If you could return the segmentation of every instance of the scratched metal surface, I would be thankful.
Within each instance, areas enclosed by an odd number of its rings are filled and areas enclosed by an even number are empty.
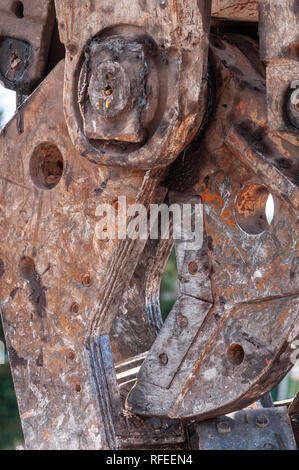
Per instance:
[[[163,417],[206,419],[247,406],[275,385],[290,368],[291,342],[298,337],[298,136],[288,123],[283,135],[269,130],[266,113],[267,105],[281,125],[285,117],[280,108],[288,82],[298,67],[294,59],[294,10],[285,10],[293,25],[282,38],[267,30],[267,14],[262,17],[261,34],[266,60],[273,54],[290,62],[267,69],[268,104],[266,100],[265,72],[253,40],[233,35],[212,38],[209,94],[205,78],[207,61],[210,1],[190,2],[182,7],[178,1],[154,2],[118,2],[116,9],[105,1],[96,15],[94,0],[73,3],[67,0],[56,3],[60,37],[66,48],[66,69],[61,61],[0,134],[1,187],[0,210],[1,309],[27,449],[83,449],[185,446],[185,432],[179,421]],[[195,135],[208,105],[210,124],[201,141],[196,140],[171,168],[165,184],[182,195],[181,202],[193,197],[204,203],[204,249],[182,256],[177,246],[182,295],[141,368],[137,384],[127,399],[141,362],[162,327],[158,301],[159,281],[173,243],[118,240],[106,242],[96,239],[97,203],[114,203],[120,194],[137,203],[162,202],[168,189],[159,187],[166,172],[146,169],[168,165]],[[106,28],[104,35],[120,34],[123,49],[137,46],[146,55],[146,45],[152,43],[155,53],[142,64],[154,68],[147,81],[160,89],[143,121],[150,125],[141,139],[138,132],[113,134],[116,140],[146,140],[121,146],[87,140],[83,130],[84,106],[79,110],[78,97],[84,101],[87,76],[77,85],[85,55],[87,70],[90,58],[84,46]],[[30,39],[41,60],[30,63],[32,79],[40,76],[51,34],[51,1],[32,13],[33,6],[24,1],[24,30],[32,27],[32,15],[38,21]],[[257,21],[258,2],[212,2],[212,16],[233,20]],[[275,217],[268,228],[262,210],[268,190],[274,195]],[[14,21],[10,1],[6,0],[3,7],[9,32]],[[281,89],[277,79],[282,70],[289,72]],[[37,165],[44,151],[48,159],[44,167]],[[117,369],[131,379],[127,383],[117,375]],[[206,103],[213,90],[215,103]],[[268,2],[263,0],[261,12],[266,12]],[[103,138],[103,121],[97,129]],[[110,24],[125,23],[117,29]],[[269,91],[275,98],[271,105]],[[138,82],[142,89],[144,76]]]
[[[177,354],[180,365],[167,391],[155,381],[157,367],[164,368],[156,354],[155,368],[147,361],[154,361],[155,345],[141,368],[137,381],[128,398],[128,408],[142,415],[154,415],[184,418],[195,416],[201,420],[239,409],[251,403],[278,383],[292,366],[290,358],[292,341],[298,336],[298,216],[294,199],[286,196],[293,192],[298,166],[297,146],[293,145],[296,133],[292,131],[278,136],[267,129],[265,82],[265,74],[258,64],[257,49],[251,40],[230,35],[227,41],[217,38],[212,39],[211,53],[216,83],[221,84],[215,95],[216,111],[198,147],[185,152],[183,159],[174,164],[173,189],[184,191],[200,196],[204,204],[204,224],[209,260],[209,273],[214,305],[199,328],[187,353],[176,347],[167,351],[170,357]],[[270,226],[265,220],[265,216],[260,209],[269,193],[274,197],[274,218]],[[244,159],[242,152],[244,146],[225,140],[232,126],[239,139],[245,138],[252,150]],[[262,173],[255,162],[262,153],[265,167]],[[289,172],[279,166],[282,158],[290,162]],[[267,179],[265,168],[278,170]],[[181,188],[176,184],[175,176],[181,172]],[[285,182],[284,192],[279,191],[282,174]],[[255,157],[250,165],[246,162],[251,156]],[[193,174],[188,173],[189,166],[193,164]],[[184,181],[184,166],[188,177]],[[256,195],[251,188],[258,188]],[[176,315],[176,309],[169,315]],[[240,49],[236,50],[238,40]]]
[[[261,0],[212,0],[212,16],[217,18],[226,19],[234,21],[247,21],[258,22],[258,12],[259,4]]]
[[[104,274],[109,260],[113,262],[112,252],[118,259],[117,241],[97,240],[95,228],[98,219],[95,211],[99,201],[112,203],[120,193],[127,195],[128,199],[135,200],[143,187],[144,173],[96,167],[76,152],[70,141],[62,112],[62,87],[64,64],[62,61],[29,99],[24,107],[3,130],[0,137],[1,171],[1,257],[3,268],[0,284],[1,307],[9,354],[27,448],[100,448],[106,444],[101,441],[100,433],[102,426],[92,388],[92,380],[89,373],[85,347],[86,338],[90,335],[90,324],[100,302],[101,288],[105,291]],[[55,143],[63,156],[63,175],[57,186],[51,189],[40,188],[35,185],[30,175],[30,159],[35,148],[44,142]],[[138,259],[136,245],[130,263],[125,270],[125,282],[129,282]],[[109,332],[114,317],[111,310],[106,328]],[[116,284],[119,296],[122,288],[120,279]],[[25,132],[21,133],[18,125],[21,118]]]
[[[50,0],[39,1],[27,0],[20,2],[16,2],[12,0],[2,0],[0,7],[0,34],[1,38],[0,45],[0,76],[6,87],[14,89],[23,89],[28,93],[28,86],[31,90],[36,86],[42,77],[47,61],[48,52],[55,18],[54,1]],[[17,39],[30,50],[23,55],[20,52]],[[11,42],[5,52],[1,50],[7,41]]]
[[[135,2],[121,0],[114,4],[106,0],[102,2],[97,15],[95,1],[87,1],[83,8],[81,0],[64,0],[55,2],[61,41],[66,45],[66,63],[64,89],[64,105],[67,124],[72,141],[79,151],[85,154],[88,159],[110,165],[122,165],[145,169],[167,166],[194,136],[201,122],[205,106],[202,81],[205,76],[208,53],[208,39],[210,19],[210,2],[206,0],[183,2],[171,0],[158,3],[154,0]],[[84,134],[82,114],[79,109],[77,95],[82,89],[78,90],[78,78],[83,65],[90,66],[90,61],[82,58],[82,51],[91,38],[99,40],[117,35],[121,36],[123,43],[135,42],[144,45],[149,41],[156,50],[152,59],[146,56],[144,64],[149,70],[149,74],[155,72],[155,84],[158,88],[157,109],[147,130],[147,135],[143,143],[117,146],[112,143],[103,145],[100,139],[88,139]],[[152,87],[152,92],[146,94],[147,102],[156,87]],[[70,3],[75,15],[69,15]],[[87,100],[85,93],[79,100]],[[111,120],[112,129],[115,121]],[[88,24],[88,28],[81,27]]]

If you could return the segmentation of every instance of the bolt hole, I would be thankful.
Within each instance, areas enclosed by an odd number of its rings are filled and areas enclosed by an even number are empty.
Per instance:
[[[89,274],[88,273],[83,275],[82,276],[81,281],[83,286],[88,288],[91,287],[92,283],[92,280]]]
[[[39,188],[45,190],[53,189],[59,182],[62,176],[63,170],[63,159],[60,151],[56,145],[49,142],[44,142],[36,147],[31,156],[29,167],[30,176],[34,184]]]
[[[20,1],[15,1],[13,4],[11,9],[13,13],[14,13],[17,18],[23,18],[24,16],[24,6],[22,2]]]
[[[109,86],[106,86],[104,90],[104,94],[107,96],[111,95],[113,92],[113,91],[112,87],[108,85]]]
[[[114,74],[110,72],[107,72],[106,76],[106,80],[112,80],[114,78]]]
[[[235,205],[235,216],[238,224],[247,234],[256,235],[261,233],[268,229],[274,218],[274,199],[265,186],[258,184],[249,184],[238,196]]]
[[[239,344],[234,343],[228,348],[227,352],[228,360],[229,358],[230,362],[237,366],[238,365],[239,365],[243,362],[245,354],[244,351],[243,347]]]
[[[72,313],[78,313],[80,308],[78,303],[74,302],[73,302],[71,306],[71,309],[70,309]]]
[[[161,353],[159,356],[159,360],[161,365],[166,366],[168,362],[168,357],[166,353]]]
[[[198,271],[198,266],[196,262],[192,261],[188,264],[188,270],[191,275],[195,275]]]
[[[35,271],[35,263],[33,259],[29,257],[25,257],[21,258],[19,265],[19,269],[21,277],[25,280],[29,281],[34,277]]]

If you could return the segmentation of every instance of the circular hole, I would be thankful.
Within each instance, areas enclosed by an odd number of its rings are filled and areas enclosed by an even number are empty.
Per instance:
[[[109,86],[106,86],[104,90],[104,94],[107,96],[111,95],[113,92],[112,88],[110,87],[112,86],[107,85]]]
[[[161,365],[166,366],[168,362],[168,357],[166,353],[161,353],[159,356],[159,360]]]
[[[11,9],[13,13],[14,13],[17,18],[23,18],[24,16],[24,6],[22,2],[20,1],[15,1],[13,4]]]
[[[273,221],[274,217],[274,200],[272,194],[269,194],[268,198],[267,198],[265,210],[267,221],[270,226]]]
[[[198,266],[196,262],[192,261],[188,264],[188,270],[190,274],[195,275],[198,271]]]
[[[106,80],[112,80],[114,78],[114,74],[110,72],[109,71],[106,75]]]
[[[274,218],[274,199],[265,186],[258,184],[249,184],[238,196],[235,205],[235,216],[238,224],[246,233],[254,235],[260,234],[266,230],[272,222]]]
[[[71,309],[70,309],[72,313],[78,313],[80,308],[78,303],[77,302],[73,302],[71,306]]]
[[[21,277],[24,279],[29,281],[30,280],[33,278],[35,271],[35,263],[33,259],[29,257],[26,256],[26,257],[21,258],[19,265],[19,269]]]
[[[239,344],[234,343],[229,347],[227,351],[228,359],[235,365],[239,365],[243,362],[245,354],[244,351],[243,347]]]
[[[29,167],[30,175],[33,182],[39,189],[48,190],[54,188],[60,181],[63,171],[63,159],[60,151],[55,144],[49,142],[45,142],[38,145],[34,150],[31,156]]]
[[[90,274],[87,273],[87,274],[82,275],[81,281],[83,286],[88,288],[91,287],[92,283],[92,280]]]

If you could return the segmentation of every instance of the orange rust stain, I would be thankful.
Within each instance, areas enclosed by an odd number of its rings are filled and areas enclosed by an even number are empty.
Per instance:
[[[235,222],[232,216],[231,211],[230,211],[227,209],[226,209],[222,212],[221,217],[225,222],[228,225],[232,227],[235,226]]]
[[[141,24],[145,22],[150,16],[149,13],[145,13],[139,20],[140,25]]]
[[[220,171],[217,175],[217,179],[222,183],[224,182],[225,178],[225,174],[221,172]]]
[[[246,111],[246,108],[247,106],[245,102],[241,101],[240,101],[236,107],[236,110],[240,112],[243,117]]]
[[[214,193],[210,193],[208,189],[207,189],[201,193],[201,195],[203,202],[209,203],[214,202],[220,207],[222,208],[223,206],[223,200],[221,196],[215,192]]]
[[[257,278],[256,282],[256,286],[257,290],[258,290],[262,293],[264,290],[264,280],[261,278]]]
[[[278,322],[279,325],[282,325],[284,323],[286,314],[284,311],[279,317]]]
[[[232,295],[233,291],[233,287],[232,286],[228,286],[227,289],[227,293],[230,297]]]

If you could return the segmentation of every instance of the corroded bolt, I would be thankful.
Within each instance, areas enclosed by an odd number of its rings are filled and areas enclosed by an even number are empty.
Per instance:
[[[261,428],[264,428],[268,426],[269,424],[269,419],[264,415],[258,415],[256,419],[256,425]]]
[[[182,315],[179,315],[178,318],[178,323],[180,327],[180,328],[184,329],[187,328],[188,324],[188,320],[186,316]]]
[[[222,435],[226,435],[230,433],[231,431],[231,427],[229,422],[225,421],[220,421],[222,422],[217,423],[217,429],[218,433]]]
[[[88,288],[92,285],[92,281],[89,273],[82,275],[81,281],[83,286]]]
[[[161,353],[159,356],[159,358],[160,364],[164,366],[167,365],[168,361],[168,357],[166,353]]]
[[[196,262],[192,261],[188,264],[188,270],[191,275],[195,275],[198,271],[198,266]]]

